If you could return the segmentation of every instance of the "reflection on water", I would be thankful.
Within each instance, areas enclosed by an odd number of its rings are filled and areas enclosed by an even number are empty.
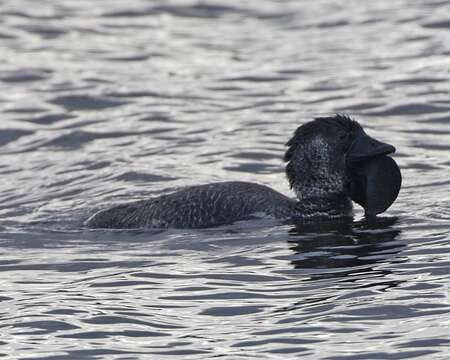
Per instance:
[[[369,269],[372,264],[389,260],[390,261],[406,246],[403,242],[396,240],[401,231],[395,228],[396,216],[356,222],[349,221],[333,223],[326,223],[306,226],[300,223],[288,233],[294,238],[289,240],[292,249],[296,254],[292,262],[296,269],[324,269],[324,273],[314,275],[314,279],[322,277],[335,276],[346,276],[353,272],[358,272]],[[333,269],[332,274],[327,273],[325,269]],[[339,268],[343,272],[336,272]]]
[[[209,1],[57,1],[7,0],[0,2],[0,103],[2,118],[0,125],[0,304],[0,355],[8,359],[130,359],[167,358],[208,359],[219,357],[238,359],[377,359],[404,358],[449,359],[450,185],[449,21],[450,2],[440,0],[418,1],[395,0],[370,2],[322,0],[312,2],[263,0],[241,2]],[[318,116],[339,112],[355,115],[370,135],[397,146],[395,158],[402,170],[403,185],[397,201],[378,221],[365,222],[358,207],[354,222],[313,225],[287,224],[266,220],[239,223],[215,229],[151,231],[86,231],[79,226],[92,212],[112,204],[150,197],[189,185],[235,180],[258,182],[290,195],[281,159],[287,141],[298,125]]]

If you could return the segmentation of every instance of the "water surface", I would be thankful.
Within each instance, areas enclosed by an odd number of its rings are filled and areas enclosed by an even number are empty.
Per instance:
[[[138,1],[59,1],[5,0],[0,5],[0,103],[2,118],[0,126],[0,274],[0,355],[7,359],[209,359],[219,357],[234,359],[402,359],[407,358],[448,359],[450,355],[450,225],[450,61],[450,1],[397,0],[369,2],[347,1]],[[290,195],[282,161],[285,143],[298,126],[316,116],[345,112],[357,118],[372,136],[397,146],[396,160],[403,171],[403,187],[395,204],[375,223],[366,222],[357,208],[354,222],[303,227],[267,221],[244,222],[215,229],[151,231],[92,231],[81,228],[82,221],[96,210],[113,204],[153,196],[189,185],[240,179],[265,184]]]

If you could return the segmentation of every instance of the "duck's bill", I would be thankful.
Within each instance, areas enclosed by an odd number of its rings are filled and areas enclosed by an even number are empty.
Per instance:
[[[393,153],[396,151],[395,147],[389,144],[381,142],[369,136],[363,131],[361,131],[353,143],[348,151],[347,156],[347,164],[351,167],[355,166],[367,160],[377,156]]]
[[[348,151],[346,159],[351,178],[349,192],[351,199],[360,205],[365,209],[366,216],[371,217],[383,212],[390,207],[397,197],[401,186],[401,174],[399,168],[394,160],[386,155],[395,152],[395,147],[389,144],[381,142],[369,136],[363,131],[361,131]]]
[[[365,209],[365,216],[372,217],[387,210],[396,199],[400,189],[402,180],[400,169],[394,160],[390,156],[382,155],[368,159],[353,166],[350,171],[351,179],[349,192],[351,199],[360,205]]]

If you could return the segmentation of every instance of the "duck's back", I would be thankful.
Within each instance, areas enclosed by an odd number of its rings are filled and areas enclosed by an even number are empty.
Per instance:
[[[176,192],[147,200],[117,206],[99,212],[86,221],[86,226],[93,228],[132,228],[155,227],[194,228],[211,227],[251,218],[255,213],[261,213],[278,218],[289,217],[296,202],[264,185],[244,182],[222,182],[185,188]]]

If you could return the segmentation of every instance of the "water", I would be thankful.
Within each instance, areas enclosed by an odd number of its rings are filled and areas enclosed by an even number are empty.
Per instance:
[[[450,2],[446,1],[244,1],[48,1],[4,0],[0,6],[0,104],[2,113],[0,139],[0,271],[0,354],[7,359],[208,359],[221,357],[229,359],[402,359],[406,358],[445,359],[450,358],[450,203],[450,59]],[[343,111],[355,116],[372,136],[397,146],[396,160],[403,171],[403,186],[397,201],[376,223],[365,223],[358,208],[354,223],[300,227],[265,221],[240,223],[215,229],[152,231],[88,231],[79,224],[95,210],[116,203],[145,198],[184,186],[226,180],[245,180],[265,184],[290,195],[281,160],[285,143],[297,126],[317,116]]]

